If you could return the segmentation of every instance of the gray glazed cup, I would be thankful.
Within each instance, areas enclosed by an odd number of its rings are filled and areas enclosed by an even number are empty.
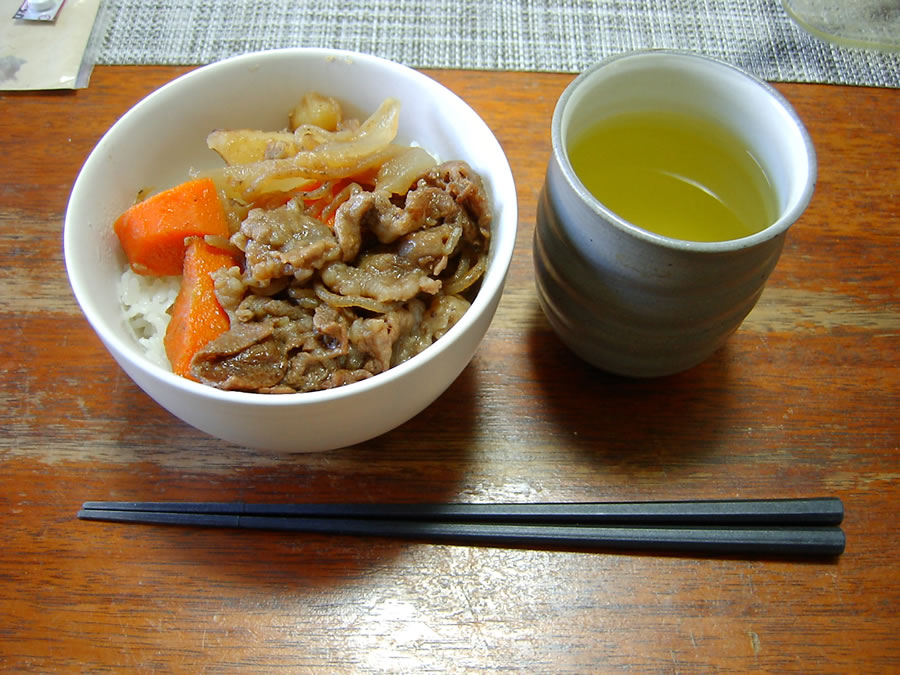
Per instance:
[[[705,360],[737,329],[758,300],[782,250],[786,232],[808,206],[816,181],[816,154],[806,129],[787,101],[769,85],[728,64],[694,54],[661,50],[629,53],[600,62],[579,75],[560,96],[552,120],[552,153],[539,202],[533,249],[538,299],[546,316],[563,343],[584,360],[609,372],[634,377],[654,377],[684,371]],[[752,150],[772,183],[778,211],[776,221],[761,232],[739,239],[715,242],[696,242],[673,239],[644,230],[624,220],[599,202],[578,179],[567,156],[567,140],[607,115],[661,108],[711,117],[737,134]]]

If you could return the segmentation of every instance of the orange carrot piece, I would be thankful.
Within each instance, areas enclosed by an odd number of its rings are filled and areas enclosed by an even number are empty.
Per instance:
[[[185,238],[193,236],[214,235],[226,237],[230,234],[223,206],[212,179],[203,178],[189,181],[155,195],[135,204],[123,213],[114,223],[114,229],[134,273],[159,276],[181,274],[186,247]]]
[[[192,238],[189,243],[184,259],[182,284],[172,310],[172,316],[164,340],[166,352],[175,373],[191,379],[190,372],[191,360],[197,351],[229,329],[230,325],[229,317],[216,298],[212,273],[223,267],[231,267],[237,264],[231,254],[208,244],[201,238]]]

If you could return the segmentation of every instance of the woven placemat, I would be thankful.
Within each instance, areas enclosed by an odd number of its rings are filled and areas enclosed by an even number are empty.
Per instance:
[[[808,34],[793,23],[777,0],[224,0],[105,0],[98,14],[91,43],[97,64],[201,65],[245,52],[295,46],[338,48],[373,54],[416,68],[447,68],[577,73],[608,55],[644,48],[665,48],[690,50],[728,61],[766,80],[900,87],[900,53],[839,47]]]

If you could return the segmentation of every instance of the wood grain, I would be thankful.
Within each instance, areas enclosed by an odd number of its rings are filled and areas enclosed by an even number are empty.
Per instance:
[[[530,249],[537,198],[549,154],[549,115],[572,75],[446,71],[428,72],[467,100],[494,129],[513,166],[521,212],[517,251],[498,315],[472,363],[436,404],[396,431],[354,448],[316,455],[270,456],[221,443],[178,422],[138,390],[113,362],[82,318],[67,285],[61,250],[61,228],[70,188],[86,155],[106,129],[139,98],[188,69],[169,67],[97,67],[89,88],[72,93],[0,93],[0,137],[5,158],[0,169],[0,473],[0,668],[12,671],[135,671],[462,672],[495,669],[530,672],[888,672],[900,670],[898,566],[898,354],[900,314],[897,279],[900,94],[897,90],[778,84],[807,125],[818,151],[819,179],[813,202],[789,235],[785,252],[758,307],[723,349],[689,373],[636,382],[607,375],[579,363],[553,336],[535,301]],[[85,499],[298,500],[588,500],[814,496],[835,495],[845,500],[848,549],[839,560],[805,562],[462,547],[357,538],[108,525],[75,520],[76,508]]]

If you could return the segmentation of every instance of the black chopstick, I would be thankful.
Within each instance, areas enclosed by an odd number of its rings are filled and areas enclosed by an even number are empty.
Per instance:
[[[85,502],[77,517],[84,519],[120,522],[295,531],[362,536],[381,536],[448,542],[499,545],[607,548],[679,552],[827,556],[841,555],[845,546],[845,535],[837,525],[843,517],[842,503],[833,497],[811,499],[666,502],[507,504],[276,504],[147,502]]]
[[[143,502],[86,501],[82,508],[87,511],[113,510],[118,511],[184,513],[231,515],[252,515],[268,517],[302,517],[375,519],[428,521],[549,523],[564,524],[742,525],[805,525],[812,526],[839,525],[843,518],[843,504],[837,497],[791,499],[670,501],[642,502],[516,503],[412,503],[408,504],[320,503],[266,504],[231,502]]]

